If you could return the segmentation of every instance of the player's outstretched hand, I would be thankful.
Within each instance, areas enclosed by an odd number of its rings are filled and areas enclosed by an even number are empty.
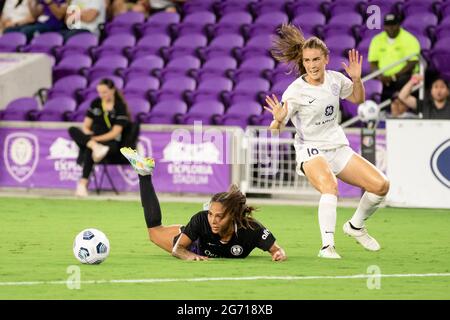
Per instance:
[[[189,260],[198,261],[205,261],[209,260],[209,258],[205,256],[196,255],[192,257],[193,258]]]
[[[266,96],[266,100],[265,100],[269,107],[264,106],[264,108],[272,114],[275,120],[281,123],[283,122],[287,115],[288,111],[287,106],[287,102],[285,102],[283,106],[281,104],[277,98],[276,95],[272,94],[272,99],[270,96]]]
[[[287,259],[287,257],[283,249],[281,248],[279,248],[272,256],[272,261],[283,261]]]
[[[345,70],[352,80],[357,80],[361,79],[362,69],[363,56],[359,54],[358,50],[352,49],[348,52],[349,62],[348,66],[343,62],[342,61],[342,66],[343,66]]]

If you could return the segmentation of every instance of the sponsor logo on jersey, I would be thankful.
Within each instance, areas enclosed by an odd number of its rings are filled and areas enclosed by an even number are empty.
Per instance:
[[[238,256],[242,254],[243,252],[243,248],[239,245],[235,245],[231,247],[231,252],[234,256]]]

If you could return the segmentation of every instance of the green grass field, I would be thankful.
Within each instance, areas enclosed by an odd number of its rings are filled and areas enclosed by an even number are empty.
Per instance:
[[[316,258],[321,243],[315,207],[268,205],[261,206],[255,217],[273,232],[279,244],[285,248],[289,258],[283,263],[273,263],[267,253],[256,249],[247,259],[239,260],[216,259],[204,262],[182,261],[172,257],[148,241],[142,209],[139,202],[0,198],[1,218],[0,249],[0,299],[215,299],[219,300],[244,299],[450,299],[450,293],[450,212],[446,210],[402,209],[386,208],[379,210],[366,225],[381,244],[383,250],[375,253],[366,251],[353,240],[342,233],[342,224],[352,215],[353,209],[339,208],[336,241],[336,248],[344,259],[333,261]],[[101,265],[80,265],[72,253],[72,241],[78,232],[87,227],[97,228],[106,233],[111,243],[110,257]],[[190,216],[201,208],[201,204],[183,203],[162,203],[164,224],[187,223]],[[377,289],[368,289],[368,278],[333,278],[339,276],[367,275],[368,266],[377,266],[383,275],[403,275],[381,278]],[[81,269],[81,289],[69,289],[64,282],[70,276],[66,269],[73,264]],[[258,277],[262,276],[283,277],[279,279],[263,279],[259,278],[210,280],[205,278]],[[110,280],[133,280],[148,279],[144,282],[110,282]],[[202,278],[203,281],[188,282],[181,279]],[[432,276],[413,276],[433,273],[441,274]],[[307,276],[318,276],[318,278],[302,278]],[[172,282],[162,279],[180,279]],[[378,283],[372,279],[369,283]]]

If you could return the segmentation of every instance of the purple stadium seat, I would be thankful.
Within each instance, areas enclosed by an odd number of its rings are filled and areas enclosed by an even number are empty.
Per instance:
[[[352,36],[346,35],[335,35],[327,38],[325,38],[325,42],[330,51],[331,55],[339,55],[348,56],[348,50],[354,48],[355,48],[356,42],[355,44],[355,40]]]
[[[27,52],[44,53],[52,55],[54,49],[62,45],[63,43],[63,37],[60,33],[54,32],[47,32],[34,37],[29,45],[26,45],[20,48],[20,52]]]
[[[226,113],[222,115],[215,118],[217,124],[231,126],[238,126],[245,129],[249,122],[250,118],[255,118],[260,116],[262,110],[262,106],[258,103],[253,101],[242,101],[232,105],[227,109]]]
[[[300,14],[314,12],[323,12],[322,9],[322,3],[326,2],[324,1],[318,1],[310,0],[308,1],[296,1],[287,4],[287,9],[286,11],[291,13],[291,16],[294,17]]]
[[[178,116],[186,113],[188,108],[185,102],[181,100],[164,100],[154,105],[150,112],[147,116],[141,118],[143,123],[160,124],[175,124],[175,118]]]
[[[378,103],[380,102],[383,85],[381,81],[376,79],[372,79],[364,82],[365,91],[366,95],[366,99],[374,100]]]
[[[136,43],[136,40],[134,36],[130,34],[117,34],[109,37],[104,40],[101,45],[90,50],[92,56],[98,59],[102,57],[114,55],[124,55],[125,48],[130,47],[134,47]]]
[[[158,12],[153,14],[149,17],[145,23],[139,24],[136,27],[140,35],[163,34],[169,34],[169,27],[171,24],[175,24],[180,22],[180,15],[177,13],[162,12]]]
[[[150,110],[150,104],[147,100],[138,97],[125,95],[125,100],[127,104],[132,120],[135,121],[142,122],[142,121],[148,114]]]
[[[247,57],[251,57],[257,55],[266,55],[270,56],[269,50],[272,44],[272,34],[264,34],[262,35],[258,35],[249,39],[246,44],[244,48],[234,48],[233,52],[236,58],[240,61],[247,58]]]
[[[199,82],[196,90],[185,95],[185,99],[188,103],[190,105],[197,102],[206,100],[213,101],[220,101],[222,92],[231,91],[233,86],[233,82],[229,79],[224,77],[220,77],[211,77]]]
[[[163,69],[152,72],[157,76],[161,78],[162,77],[166,79],[177,76],[182,75],[186,75],[187,72],[192,69],[196,69],[200,68],[201,62],[199,58],[192,56],[186,55],[188,56],[182,56],[176,57],[170,60]]]
[[[62,96],[69,97],[76,99],[76,94],[77,90],[85,89],[87,85],[87,79],[80,75],[71,75],[60,79],[54,83],[51,89],[47,90],[47,96],[46,100],[51,100],[54,98]]]
[[[170,36],[166,34],[154,34],[152,35],[147,35],[141,38],[138,42],[136,46],[125,49],[125,52],[128,57],[134,59],[142,57],[149,55],[159,55],[162,47],[169,47],[171,42]]]
[[[163,83],[158,91],[150,94],[150,100],[153,104],[157,101],[163,101],[166,99],[182,99],[183,94],[187,91],[191,91],[195,90],[196,86],[196,81],[192,78],[184,76],[177,76],[179,77],[168,79],[163,81]]]
[[[77,122],[82,122],[84,119],[86,115],[87,110],[90,108],[92,102],[96,97],[92,97],[89,99],[85,100],[80,104],[78,106],[76,110],[67,114],[67,117],[66,117],[68,121]]]
[[[237,63],[235,59],[231,57],[215,57],[205,61],[205,62],[202,66],[202,68],[195,71],[195,75],[193,75],[196,79],[203,78],[213,77],[218,76],[224,76],[227,70],[232,70],[237,67]]]
[[[359,4],[363,1],[334,1],[330,3],[328,3],[324,6],[325,10],[328,14],[328,15],[332,17],[339,14],[354,13],[360,13],[360,9]]]
[[[398,0],[370,0],[367,2],[362,2],[360,6],[361,13],[362,12],[367,12],[367,8],[372,5],[375,5],[379,7],[381,15],[381,17],[383,17],[388,13],[399,13],[398,10]],[[372,15],[372,12],[368,13]]]
[[[242,61],[238,69],[234,71],[229,73],[230,78],[231,78],[235,81],[239,81],[240,79],[249,78],[256,78],[262,75],[263,70],[270,70],[274,68],[275,64],[274,60],[270,57],[266,56],[254,56],[246,59]]]
[[[189,14],[201,11],[209,11],[213,12],[214,10],[214,3],[218,0],[190,0],[186,2],[185,2],[183,6],[183,11],[185,14]]]
[[[88,56],[79,54],[75,54],[70,56],[64,57],[53,69],[53,81],[56,81],[66,76],[72,75],[79,74],[82,69],[86,69],[92,67],[92,59]]]
[[[448,61],[450,61],[450,47],[449,43],[450,38],[446,38],[442,40],[447,40],[446,43],[438,44],[438,48],[435,47],[431,52],[431,61],[433,66],[435,70],[438,70],[441,74],[443,76],[447,79],[449,79],[450,75],[450,69]]]
[[[0,52],[15,52],[20,48],[18,47],[23,46],[26,44],[27,40],[26,36],[22,33],[18,32],[9,32],[11,33],[6,33],[1,36],[0,37]]]
[[[435,14],[434,13],[434,8],[433,3],[435,2],[425,1],[406,1],[402,3],[402,10],[405,17],[407,17],[414,14],[420,13],[424,13],[426,12]]]
[[[247,12],[233,12],[221,17],[217,23],[213,25],[209,25],[206,27],[207,33],[209,37],[215,37],[219,35],[228,34],[234,34],[241,35],[241,26],[248,24],[252,24],[253,18],[251,14]]]
[[[265,0],[263,1],[255,2],[251,3],[249,8],[253,15],[258,16],[262,14],[268,13],[281,12],[286,12],[286,4],[292,0]]]
[[[192,34],[190,35],[183,35],[177,38],[173,43],[171,47],[167,48],[162,48],[161,51],[163,58],[168,59],[171,57],[176,57],[188,55],[195,55],[197,48],[204,47],[206,46],[208,41],[206,36],[201,34]]]
[[[38,103],[36,99],[31,97],[22,97],[24,98],[19,98],[12,101],[8,104],[4,110],[0,110],[0,120],[23,121],[29,120],[29,113],[35,111],[33,112],[37,112],[39,107]]]
[[[344,69],[341,63],[344,62],[348,63],[347,61],[342,55],[340,56],[336,54],[330,54],[329,58],[329,62],[327,66],[326,67],[327,70],[332,70],[340,72],[344,72]]]
[[[433,32],[434,34],[434,38],[438,40],[443,38],[450,37],[450,16],[445,19],[446,20],[441,21],[441,24],[436,27]]]
[[[371,38],[365,38],[360,42],[359,42],[357,46],[357,50],[362,54],[363,54],[365,58],[367,58],[368,52],[369,47],[373,37]]]
[[[159,89],[160,83],[158,79],[154,77],[147,76],[145,77],[141,76],[141,77],[130,78],[127,82],[123,90],[123,94],[128,97],[137,97],[147,99],[148,91],[151,90],[155,90]]]
[[[120,68],[126,68],[128,65],[128,60],[124,56],[112,55],[110,56],[106,56],[101,58],[95,62],[95,64],[91,67],[82,71],[82,73],[90,79],[98,78],[99,77],[112,75]]]
[[[213,124],[213,120],[215,116],[223,114],[225,109],[224,105],[218,101],[201,101],[196,103],[189,109],[187,113],[178,117],[177,122],[184,124],[192,124],[196,121],[201,121],[203,125],[208,125]]]
[[[120,90],[122,90],[124,83],[123,79],[117,76],[111,75],[107,75],[109,76],[101,76],[97,78],[92,78],[89,82],[89,86],[85,89],[80,90],[77,92],[78,100],[79,101],[83,101],[91,99],[98,96],[98,94],[96,88],[98,84],[103,78],[107,78],[112,80],[114,83],[116,88]]]
[[[214,38],[208,46],[200,49],[198,51],[199,56],[204,59],[208,58],[209,59],[215,57],[227,56],[231,55],[233,48],[240,47],[244,46],[244,40],[243,36],[236,34],[225,34]]]
[[[30,119],[37,121],[62,121],[66,120],[66,115],[75,111],[76,107],[76,103],[75,100],[69,97],[56,97],[56,98],[49,100],[43,105],[42,110],[35,112],[30,112]]]
[[[292,73],[290,71],[290,66],[286,64],[282,63],[278,63],[276,67],[272,70],[268,71],[266,71],[264,77],[273,83],[276,83],[283,80],[287,78],[292,79],[292,81],[295,80],[296,76]]]
[[[438,20],[437,16],[432,13],[428,12],[423,12],[421,13],[417,13],[409,15],[405,19],[402,23],[402,27],[411,32],[421,34],[426,36],[428,27],[432,26],[436,26],[438,24]]]
[[[149,56],[144,56],[137,59],[131,62],[131,63],[127,68],[118,70],[118,74],[127,79],[131,79],[135,77],[143,76],[147,76],[151,75],[154,70],[162,69],[164,66],[164,61],[161,57],[152,55],[147,55]]]
[[[191,34],[202,34],[202,33],[206,34],[206,30],[205,27],[210,24],[214,24],[216,21],[216,17],[213,12],[204,11],[193,13],[186,15],[181,23],[175,24],[170,27],[171,32],[179,37],[179,36]]]
[[[258,102],[260,102],[262,96],[266,94],[269,90],[270,84],[268,80],[260,78],[254,78],[250,79],[245,79],[236,83],[233,89],[229,94],[223,94],[222,97],[226,105],[230,105],[237,102],[245,100],[252,100]]]
[[[106,26],[106,34],[109,35],[119,34],[121,33],[134,34],[134,27],[135,25],[144,23],[145,19],[145,15],[143,13],[130,11],[125,13],[124,13],[117,16],[109,23]]]
[[[310,13],[305,13],[297,15],[292,21],[292,25],[293,24],[301,28],[301,29],[304,33],[315,34],[316,28],[316,27],[321,26],[326,24],[326,18],[322,13],[318,12],[312,12]]]
[[[91,48],[98,46],[99,41],[97,36],[91,33],[87,32],[82,32],[84,33],[77,34],[69,38],[66,43],[62,46],[55,49],[56,57],[59,59],[69,56],[76,55],[88,55]]]
[[[283,23],[288,23],[289,19],[286,13],[280,12],[275,12],[271,13],[264,13],[257,17],[253,23],[249,25],[245,25],[241,28],[244,35],[247,39],[258,35],[272,33]]]
[[[282,79],[272,85],[270,92],[274,94],[278,97],[281,97],[282,95],[288,87],[296,79],[293,77],[287,77],[284,79]]]
[[[249,10],[249,6],[252,2],[256,2],[258,0],[230,0],[226,1],[219,1],[214,4],[214,9],[216,13],[220,16],[222,16],[232,12],[248,12]]]

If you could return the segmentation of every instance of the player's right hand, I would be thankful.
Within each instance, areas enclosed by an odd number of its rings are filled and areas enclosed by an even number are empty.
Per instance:
[[[281,123],[284,121],[287,115],[288,111],[287,106],[287,102],[284,103],[284,105],[281,105],[277,98],[273,93],[272,95],[272,99],[270,96],[266,96],[266,100],[265,100],[269,107],[264,106],[264,108],[272,114],[275,120]]]

